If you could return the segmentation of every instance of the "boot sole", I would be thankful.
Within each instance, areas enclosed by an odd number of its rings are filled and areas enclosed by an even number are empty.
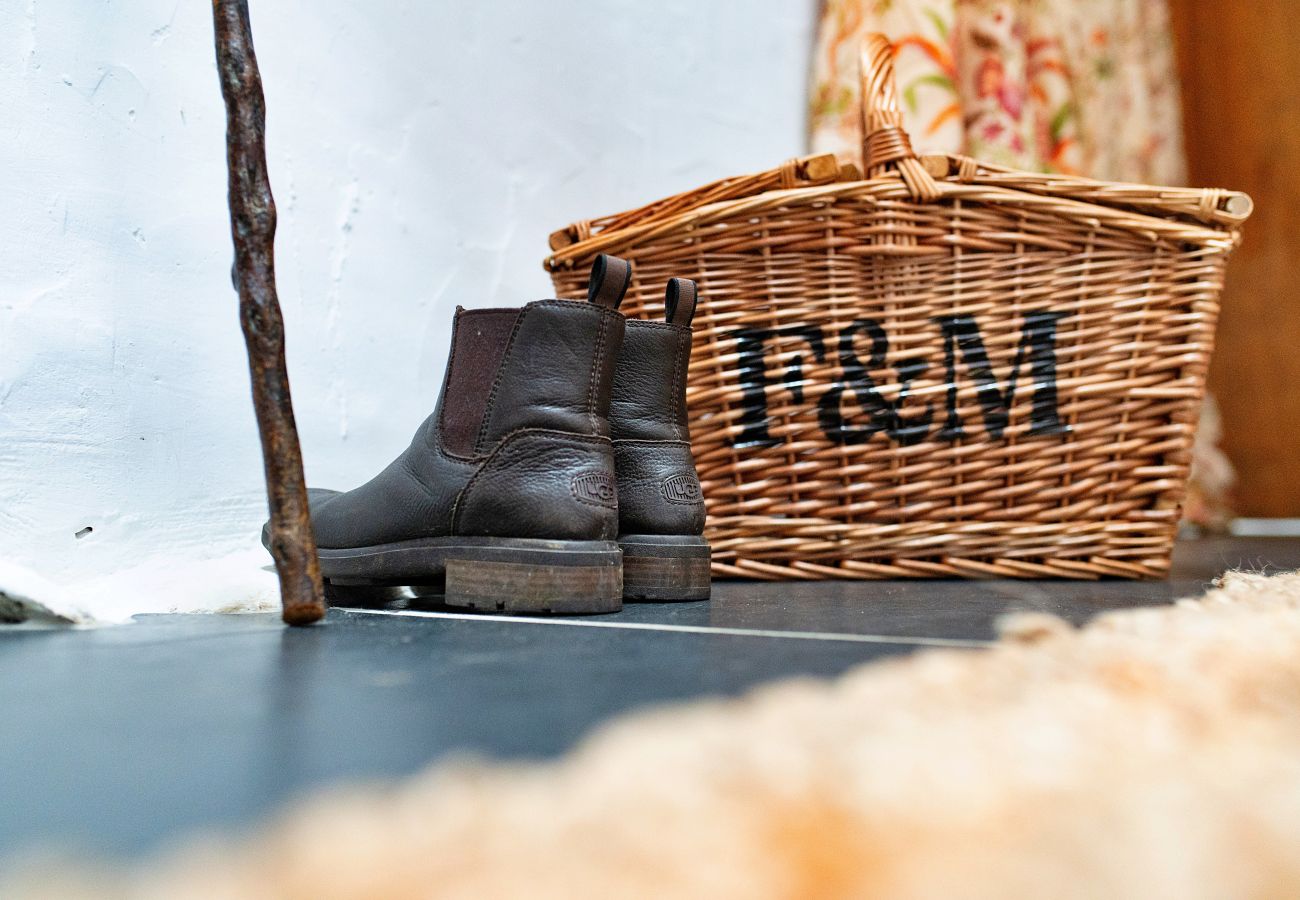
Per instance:
[[[705,538],[691,535],[621,535],[617,542],[623,553],[623,598],[629,600],[664,601],[689,601],[708,600],[711,592],[711,549]]]
[[[417,585],[445,581],[445,603],[450,606],[511,613],[584,614],[616,612],[622,608],[622,567],[619,546],[613,541],[554,541],[541,539],[448,537],[419,539],[371,547],[318,550],[323,578],[341,585]]]

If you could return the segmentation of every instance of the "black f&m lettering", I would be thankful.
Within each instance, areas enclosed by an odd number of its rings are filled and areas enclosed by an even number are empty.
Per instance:
[[[767,389],[773,382],[768,378],[764,358],[765,343],[778,336],[792,336],[802,338],[809,346],[818,361],[825,359],[825,345],[820,328],[812,325],[794,325],[771,329],[740,329],[733,333],[737,341],[739,377],[743,400],[742,412],[738,421],[743,427],[734,447],[775,446],[781,442],[770,436],[768,428]],[[802,402],[803,356],[795,356],[781,381],[792,393],[796,402]]]
[[[999,385],[978,327],[972,316],[947,316],[933,319],[942,331],[947,382],[946,420],[937,437],[952,442],[965,435],[958,406],[957,375],[959,357],[976,386],[976,393],[989,439],[999,440],[1007,429],[1023,370],[1027,368],[1032,391],[1030,435],[1060,434],[1068,429],[1059,419],[1055,344],[1057,323],[1065,314],[1036,311],[1026,313],[1022,331],[1005,385]],[[862,444],[881,431],[902,445],[916,444],[929,436],[935,420],[934,403],[927,404],[922,414],[904,417],[902,411],[915,383],[930,367],[930,362],[918,357],[897,360],[894,365],[899,387],[897,400],[891,401],[882,396],[872,374],[888,368],[889,338],[878,321],[861,318],[838,334],[837,360],[844,378],[828,388],[818,401],[818,422],[829,439],[841,444]],[[781,443],[769,433],[767,389],[784,384],[795,403],[803,403],[804,356],[794,354],[779,381],[769,377],[763,354],[774,339],[795,338],[805,343],[819,363],[826,360],[826,342],[819,327],[811,325],[793,325],[772,329],[740,329],[733,333],[737,343],[739,377],[743,403],[736,447],[775,446]],[[866,420],[849,425],[842,409],[845,390],[850,391]],[[859,355],[854,341],[861,335],[870,340],[870,352],[865,363]]]
[[[964,435],[957,407],[957,351],[977,386],[977,395],[989,439],[998,440],[1007,427],[1022,366],[1028,358],[1033,394],[1029,434],[1039,435],[1060,433],[1066,430],[1058,415],[1056,360],[1055,348],[1056,324],[1066,314],[1035,311],[1026,313],[1022,333],[1005,388],[999,388],[976,322],[972,316],[947,316],[934,319],[943,332],[948,385],[947,420],[939,436],[944,440],[955,441]]]

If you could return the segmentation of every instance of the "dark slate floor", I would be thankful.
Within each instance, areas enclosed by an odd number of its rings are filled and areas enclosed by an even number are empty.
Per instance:
[[[472,753],[507,758],[541,758],[562,752],[603,720],[633,708],[709,695],[734,695],[766,680],[796,675],[832,676],[863,662],[928,646],[976,647],[993,636],[996,616],[1015,610],[1043,610],[1080,623],[1100,611],[1193,596],[1225,568],[1300,568],[1300,540],[1240,539],[1181,543],[1170,582],[899,582],[804,584],[717,583],[712,603],[631,606],[616,615],[585,619],[535,620],[462,615],[423,601],[333,610],[324,626],[289,631],[272,616],[150,616],[129,626],[89,630],[0,630],[0,857],[53,841],[111,854],[140,854],[196,827],[250,822],[307,788],[342,778],[397,776],[413,772],[450,753]]]

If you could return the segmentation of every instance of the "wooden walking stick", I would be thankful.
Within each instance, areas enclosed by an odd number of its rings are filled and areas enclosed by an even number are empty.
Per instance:
[[[310,516],[285,361],[283,322],[276,292],[274,266],[275,205],[270,188],[265,157],[265,103],[252,41],[247,0],[213,0],[217,65],[227,114],[227,157],[229,176],[229,203],[235,258],[232,277],[240,299],[240,315],[249,358],[254,403],[262,447],[270,511],[271,552],[279,575],[284,621],[291,625],[307,625],[325,615],[323,588]]]

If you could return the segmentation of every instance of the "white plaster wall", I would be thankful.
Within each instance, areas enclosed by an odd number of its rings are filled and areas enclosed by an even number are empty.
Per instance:
[[[280,213],[277,258],[295,406],[310,484],[347,488],[365,481],[399,451],[436,400],[454,306],[518,305],[551,293],[540,264],[549,231],[573,220],[624,208],[728,174],[769,167],[803,150],[806,81],[816,0],[371,0],[251,0],[254,33],[267,96],[269,164]],[[0,0],[0,585],[30,569],[64,589],[62,600],[105,617],[129,610],[254,605],[273,599],[256,535],[265,510],[260,459],[235,298],[228,280],[231,250],[225,205],[224,116],[215,73],[209,3],[177,0]]]

